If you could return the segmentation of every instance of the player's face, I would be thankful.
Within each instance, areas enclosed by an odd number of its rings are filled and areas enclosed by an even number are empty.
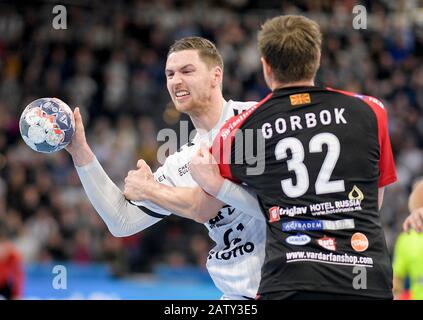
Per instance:
[[[168,57],[165,70],[167,81],[167,89],[178,111],[187,113],[194,112],[201,109],[211,101],[211,91],[214,87],[213,76],[214,72],[213,68],[209,68],[199,57],[197,50],[185,50],[171,53]]]

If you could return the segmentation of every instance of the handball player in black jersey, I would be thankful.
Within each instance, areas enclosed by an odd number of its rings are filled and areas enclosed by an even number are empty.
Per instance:
[[[370,96],[315,86],[314,79],[320,63],[321,37],[319,26],[313,21],[301,16],[280,16],[267,21],[259,31],[258,42],[265,80],[272,92],[259,103],[243,113],[231,119],[223,126],[212,147],[212,152],[217,161],[222,179],[227,178],[250,187],[257,195],[267,223],[266,251],[257,299],[392,299],[392,273],[391,262],[379,216],[385,186],[397,181],[387,124],[387,111],[379,100]],[[191,174],[209,194],[220,188],[210,185],[217,179],[210,179],[212,164],[204,164],[205,153],[203,148],[191,162]]]

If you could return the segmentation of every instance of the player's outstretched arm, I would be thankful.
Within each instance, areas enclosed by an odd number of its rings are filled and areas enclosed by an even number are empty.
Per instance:
[[[140,201],[150,201],[163,208],[180,216],[194,220],[200,223],[204,223],[216,216],[218,212],[224,204],[224,203],[213,197],[203,192],[201,188],[177,187],[169,186],[156,181],[150,167],[146,164],[144,160],[139,160],[137,164],[137,170],[131,170],[125,179],[124,196],[129,200],[133,201],[134,204],[138,205]]]
[[[90,201],[113,235],[117,237],[121,237],[128,236],[143,230],[162,219],[154,217],[132,205],[126,200],[121,191],[108,176],[99,163],[86,141],[85,132],[79,108],[76,108],[74,112],[75,120],[75,133],[71,142],[66,149],[71,155],[82,184]]]

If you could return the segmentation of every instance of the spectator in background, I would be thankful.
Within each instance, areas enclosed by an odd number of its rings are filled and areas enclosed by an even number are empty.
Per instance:
[[[205,191],[212,195],[217,195],[223,181],[215,178],[216,174],[244,184],[256,193],[263,213],[267,220],[266,257],[262,269],[262,276],[258,292],[258,299],[328,300],[339,299],[392,299],[392,278],[391,263],[380,221],[379,211],[383,202],[384,187],[397,180],[387,125],[387,114],[382,103],[374,97],[315,86],[315,76],[320,64],[322,35],[318,23],[299,15],[283,15],[267,20],[259,31],[258,42],[265,79],[272,93],[246,112],[227,121],[213,142],[213,154],[219,164],[212,167],[207,159],[210,150],[200,150],[191,160],[190,167],[192,176]],[[351,284],[349,273],[357,266],[367,267],[366,286],[360,290]],[[351,106],[342,109],[342,121],[334,120],[310,125],[308,116],[313,115],[316,119],[324,113],[337,113],[335,106]],[[245,151],[244,142],[235,134],[247,132],[262,132],[263,141],[254,141],[250,150]],[[348,255],[357,259],[356,253],[365,251],[369,264],[358,261],[336,260],[331,257]],[[358,207],[347,210],[336,210],[337,202],[345,199],[358,201]],[[314,153],[323,152],[322,145],[327,145],[326,158],[322,168]],[[277,123],[282,119],[288,123],[295,118],[302,123],[296,129],[292,122],[283,129]],[[331,203],[330,209],[322,209],[317,216],[314,205]],[[300,233],[307,239],[301,243],[291,240]],[[333,154],[334,163],[327,171],[324,166]],[[316,241],[324,249],[331,251],[330,256],[316,245]],[[330,238],[331,246],[319,243]],[[364,140],[358,136],[358,132],[366,132]],[[303,206],[304,212],[298,212],[298,205]],[[252,169],[261,168],[260,174]],[[313,252],[316,256],[309,256],[309,252]],[[354,196],[354,191],[361,195]],[[246,135],[238,135],[245,139]]]
[[[16,248],[8,239],[8,235],[6,226],[3,220],[0,220],[0,298],[9,299],[17,299],[21,298],[23,293],[24,275],[22,260],[20,254]]]

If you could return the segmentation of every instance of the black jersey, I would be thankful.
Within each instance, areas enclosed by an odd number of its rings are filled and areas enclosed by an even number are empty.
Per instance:
[[[276,90],[255,106],[228,121],[214,141],[212,150],[219,163],[221,174],[226,178],[246,184],[257,193],[263,212],[267,219],[266,249],[259,294],[279,292],[316,291],[381,298],[392,298],[392,267],[378,213],[378,189],[397,180],[387,126],[387,115],[383,104],[375,98],[327,88],[313,87],[295,87]]]

